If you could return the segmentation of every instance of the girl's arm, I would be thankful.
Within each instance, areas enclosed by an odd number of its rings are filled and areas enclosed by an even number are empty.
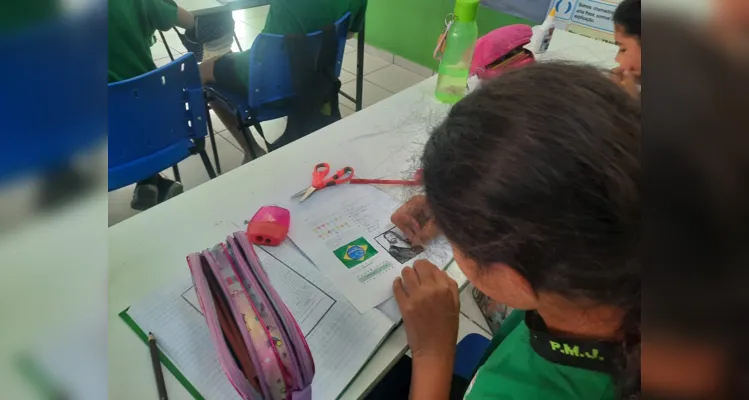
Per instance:
[[[446,400],[449,398],[452,380],[455,354],[454,348],[446,353],[444,357],[429,359],[425,357],[414,358],[413,364],[410,393],[410,400]]]
[[[408,341],[413,357],[413,365],[410,396],[410,400],[448,400],[450,393],[457,338],[460,306],[457,284],[444,272],[426,260],[417,260],[413,268],[407,267],[403,269],[401,278],[397,278],[393,285],[394,295],[402,315]]]
[[[186,29],[192,29],[195,25],[195,17],[188,11],[183,8],[178,6],[178,19],[177,26]]]

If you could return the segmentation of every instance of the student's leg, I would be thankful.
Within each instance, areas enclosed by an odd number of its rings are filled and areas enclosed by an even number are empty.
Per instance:
[[[377,384],[365,398],[365,400],[378,400],[382,399],[393,400],[409,400],[410,385],[412,370],[412,365],[411,358],[404,355],[382,379]]]
[[[229,58],[217,57],[205,61],[200,64],[200,73],[203,84],[214,84],[225,90],[244,93],[248,90],[244,85],[240,84],[234,73]],[[227,128],[233,137],[240,145],[244,154],[243,164],[251,160],[251,154],[258,156],[266,153],[251,136],[248,144],[242,134],[236,117],[231,111],[224,108],[220,102],[214,101],[209,104],[221,121]],[[249,151],[251,145],[253,152]]]
[[[371,391],[365,398],[365,400],[378,400],[382,399],[393,400],[407,400],[409,399],[412,370],[412,360],[409,356],[404,355]],[[460,376],[454,375],[452,381],[449,397],[450,400],[462,400],[466,392],[470,382]]]

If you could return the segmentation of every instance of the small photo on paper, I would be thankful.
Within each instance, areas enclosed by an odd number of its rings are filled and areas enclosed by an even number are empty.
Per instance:
[[[419,246],[413,246],[400,229],[396,228],[393,228],[376,237],[375,236],[375,241],[397,261],[402,264],[407,262],[415,257],[424,251],[424,248]]]

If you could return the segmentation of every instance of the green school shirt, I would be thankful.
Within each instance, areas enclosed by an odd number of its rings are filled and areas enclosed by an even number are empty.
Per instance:
[[[588,369],[553,363],[538,354],[531,345],[531,333],[525,320],[526,312],[515,309],[505,321],[493,339],[465,395],[465,400],[612,400],[617,397],[613,380],[609,374]]]
[[[5,34],[14,30],[28,27],[39,26],[60,17],[62,10],[61,2],[56,0],[35,0],[32,5],[27,2],[15,1],[4,1],[0,10],[0,33]]]
[[[131,78],[156,69],[150,50],[156,29],[166,31],[176,25],[178,19],[177,12],[177,5],[170,0],[109,0],[108,5],[108,79],[109,83]]]
[[[351,12],[349,32],[359,32],[362,28],[364,22],[367,0],[276,0],[271,4],[264,28],[263,33],[286,35],[293,34],[303,34],[319,30],[328,25],[334,23],[347,12]],[[244,86],[249,86],[249,49],[242,52],[228,54],[227,56],[234,57],[234,64],[237,76]]]

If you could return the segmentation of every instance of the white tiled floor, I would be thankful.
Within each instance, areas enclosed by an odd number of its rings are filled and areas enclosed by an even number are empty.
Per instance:
[[[473,285],[469,283],[461,292],[460,297],[461,313],[471,320],[490,336],[491,336],[490,328],[479,307],[473,297]]]
[[[383,68],[370,73],[366,76],[366,80],[375,84],[380,87],[392,92],[396,92],[420,82],[425,78],[394,64],[389,64]]]
[[[426,78],[422,75],[418,75],[392,63],[392,56],[389,61],[370,54],[365,54],[364,71],[363,106],[367,107]],[[249,49],[255,38],[263,29],[268,11],[268,6],[234,12],[235,30],[243,50]],[[211,115],[217,142],[219,157],[223,174],[241,165],[242,155],[239,145],[216,116]],[[113,225],[138,213],[130,208],[130,201],[134,185],[109,193],[109,226]],[[341,74],[342,90],[352,96],[356,94],[356,39],[350,39],[346,47]],[[179,164],[181,176],[186,191],[208,180],[207,174],[199,157],[191,157]],[[160,67],[171,62],[160,36],[156,34],[158,41],[151,49],[156,65]],[[271,140],[277,138],[284,130],[285,120],[268,121],[262,124],[266,136]],[[175,58],[186,52],[174,30],[163,32],[167,42]],[[344,118],[354,114],[355,104],[340,95],[340,110]],[[207,142],[208,154],[213,162],[213,155]],[[170,168],[163,173],[172,178],[172,172]],[[233,50],[237,51],[235,42]]]

